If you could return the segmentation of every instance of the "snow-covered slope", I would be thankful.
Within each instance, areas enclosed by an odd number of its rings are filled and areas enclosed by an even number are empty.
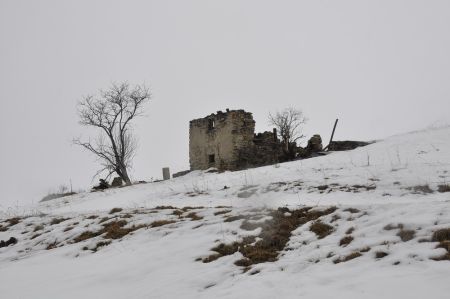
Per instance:
[[[216,173],[196,172],[168,181],[144,184],[100,192],[80,194],[39,204],[18,215],[8,215],[5,210],[0,221],[0,241],[15,237],[19,243],[0,249],[0,293],[2,298],[314,298],[426,298],[448,298],[450,291],[450,264],[448,260],[436,261],[447,254],[446,248],[437,248],[436,232],[450,227],[450,192],[440,192],[450,181],[450,126],[396,136],[353,151],[332,153],[322,157],[235,172]],[[282,245],[277,257],[271,261],[254,263],[247,267],[234,263],[243,259],[244,248],[251,248],[273,237],[274,227],[284,229],[274,221],[292,221],[295,211],[306,207],[313,207],[289,232],[288,242]],[[229,245],[235,243],[239,247],[220,257],[212,249],[220,244]],[[318,223],[327,225],[330,231],[321,236],[312,227]],[[249,236],[257,237],[249,243],[245,243]]]

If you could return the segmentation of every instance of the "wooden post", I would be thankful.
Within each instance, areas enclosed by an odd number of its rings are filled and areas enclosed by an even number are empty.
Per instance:
[[[335,131],[338,121],[338,119],[336,119],[333,129],[329,144],[328,145],[326,148],[328,149],[331,144],[332,143]]]

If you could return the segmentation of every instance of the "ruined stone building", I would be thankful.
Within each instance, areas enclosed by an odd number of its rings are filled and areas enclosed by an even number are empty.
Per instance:
[[[309,140],[306,147],[302,148],[294,142],[289,144],[289,151],[285,150],[277,136],[276,130],[255,134],[255,122],[251,113],[241,110],[227,110],[225,112],[219,111],[206,117],[190,121],[189,148],[190,170],[204,170],[215,167],[219,170],[237,170],[299,159],[311,158],[324,154],[321,137],[317,134],[312,136]],[[357,147],[368,145],[368,142],[350,141],[333,141],[327,146],[329,151],[351,150]],[[183,175],[189,171],[186,171],[176,175]]]
[[[234,170],[243,169],[249,167],[272,164],[277,162],[281,151],[281,146],[276,136],[276,131],[255,134],[255,122],[251,113],[241,110],[228,110],[225,112],[219,111],[204,118],[192,120],[190,123],[189,144],[189,154],[191,170],[203,170],[214,167],[220,170]]]

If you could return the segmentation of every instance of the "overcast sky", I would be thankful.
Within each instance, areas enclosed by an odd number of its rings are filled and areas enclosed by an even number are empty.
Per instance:
[[[71,138],[95,136],[95,132],[80,128],[75,105],[84,96],[109,87],[112,82],[146,83],[154,95],[146,109],[148,115],[135,123],[135,131],[141,143],[131,174],[135,181],[161,177],[161,168],[167,166],[174,172],[189,168],[188,153],[188,136],[189,120],[205,116],[218,110],[242,108],[253,113],[258,131],[270,129],[267,122],[267,113],[289,106],[301,108],[310,120],[304,129],[308,137],[318,132],[327,141],[335,118],[340,118],[335,139],[375,139],[423,128],[435,123],[449,121],[450,110],[450,0],[333,1],[233,0],[88,1],[0,0],[0,209],[38,200],[50,190],[71,182],[74,188],[89,189],[97,166],[94,156],[71,144]]]

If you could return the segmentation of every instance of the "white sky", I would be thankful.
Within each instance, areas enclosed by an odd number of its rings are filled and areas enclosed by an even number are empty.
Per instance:
[[[148,117],[139,120],[134,127],[141,143],[131,176],[137,180],[161,177],[161,167],[169,166],[173,172],[188,169],[188,120],[205,116],[218,110],[243,108],[254,113],[258,131],[270,129],[267,124],[267,113],[289,106],[301,108],[310,119],[305,129],[308,137],[317,132],[328,141],[334,118],[340,118],[335,139],[373,139],[422,128],[437,122],[448,122],[450,117],[450,0],[326,1],[240,0],[82,1],[40,1],[0,0],[0,209],[38,200],[50,190],[71,180],[75,189],[88,189],[96,167],[94,156],[70,144],[74,136],[89,136],[89,132],[79,126],[76,111],[76,104],[83,96],[108,87],[113,82],[145,83],[152,88],[153,98],[147,109]]]

